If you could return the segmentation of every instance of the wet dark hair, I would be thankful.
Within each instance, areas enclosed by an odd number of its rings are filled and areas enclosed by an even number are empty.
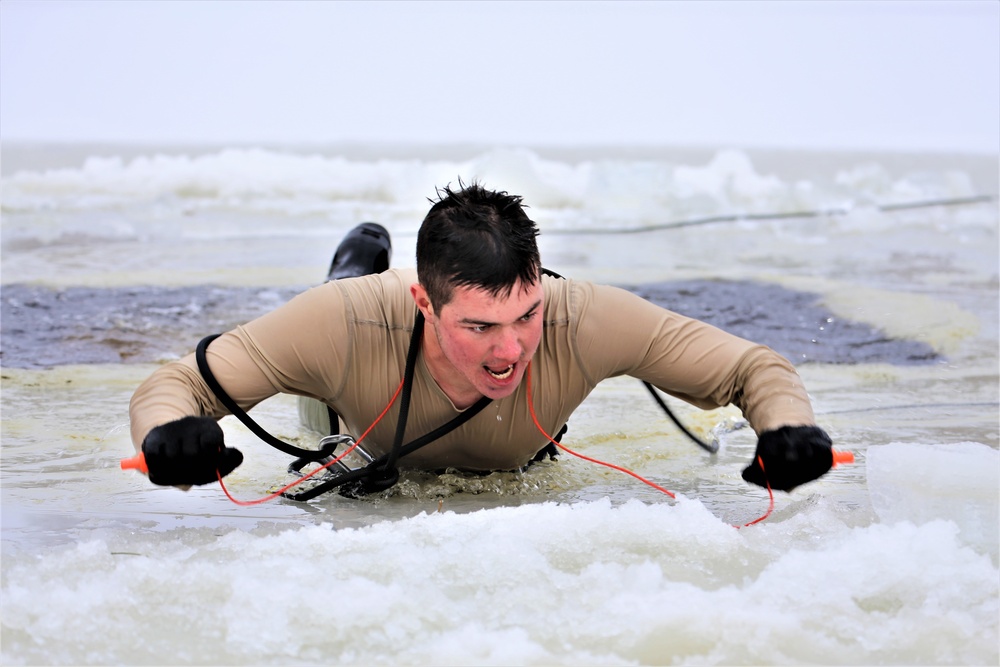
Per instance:
[[[430,200],[432,205],[419,230],[416,247],[416,261],[419,282],[425,289],[434,308],[438,310],[449,303],[456,287],[471,287],[485,290],[495,297],[508,297],[519,279],[525,286],[539,280],[541,264],[536,239],[539,229],[523,210],[521,197],[502,191],[491,191],[474,182],[466,187],[460,180],[458,191],[446,186],[435,190],[439,198]]]

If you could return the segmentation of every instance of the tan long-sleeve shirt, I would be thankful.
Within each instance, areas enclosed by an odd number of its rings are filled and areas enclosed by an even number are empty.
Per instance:
[[[813,425],[814,417],[806,391],[794,367],[776,352],[662,308],[624,290],[585,282],[544,277],[544,325],[541,343],[532,361],[532,392],[535,411],[542,427],[554,436],[602,379],[628,374],[704,409],[737,404],[757,433],[786,425]],[[401,380],[417,311],[408,288],[417,281],[415,270],[391,270],[377,275],[333,281],[309,290],[274,311],[221,336],[208,348],[207,361],[220,384],[244,410],[277,393],[288,393],[314,397],[332,406],[355,437],[364,432],[389,403]],[[497,470],[521,468],[548,442],[531,421],[524,378],[515,393],[497,402],[451,433],[400,460],[403,468]],[[152,427],[189,415],[223,416],[228,413],[201,378],[193,354],[159,368],[136,391],[130,405],[132,439],[137,448]],[[444,424],[460,413],[429,374],[421,354],[417,361],[404,443],[408,442]],[[398,400],[365,440],[366,450],[377,456],[390,451],[400,410]]]

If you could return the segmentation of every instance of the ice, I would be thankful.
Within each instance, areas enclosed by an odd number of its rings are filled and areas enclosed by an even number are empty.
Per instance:
[[[4,658],[34,662],[253,664],[518,664],[811,663],[864,664],[978,663],[996,661],[997,570],[989,558],[962,544],[947,522],[847,527],[819,503],[782,522],[740,531],[713,516],[701,503],[683,498],[673,504],[547,503],[458,514],[446,511],[337,531],[321,525],[270,532],[179,530],[159,535],[109,535],[39,555],[18,554],[5,568],[3,592]]]
[[[981,549],[988,549],[996,557],[998,549],[998,495],[1000,491],[1000,455],[997,450],[983,444],[972,442],[933,445],[895,442],[885,445],[870,447],[867,452],[867,481],[873,508],[882,522],[889,523],[908,521],[920,524],[940,519],[953,522],[959,527],[962,538]]]
[[[80,167],[18,172],[3,181],[4,210],[40,213],[54,209],[99,210],[131,204],[178,208],[188,213],[202,208],[243,206],[260,211],[331,212],[346,204],[359,203],[420,210],[426,198],[433,196],[435,187],[479,178],[487,185],[523,195],[535,210],[583,209],[610,224],[620,211],[640,206],[647,217],[669,221],[677,215],[760,214],[843,208],[845,195],[904,202],[974,194],[968,176],[959,171],[894,175],[880,165],[864,164],[836,175],[836,181],[819,182],[760,173],[747,152],[731,149],[718,151],[703,165],[676,164],[665,159],[626,161],[604,158],[573,164],[546,158],[527,148],[499,148],[483,151],[471,159],[385,159],[361,162],[340,156],[250,148],[231,148],[199,155],[144,154],[128,160],[116,155],[88,157]]]

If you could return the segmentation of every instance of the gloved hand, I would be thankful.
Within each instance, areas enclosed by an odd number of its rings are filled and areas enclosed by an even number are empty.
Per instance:
[[[814,426],[785,426],[774,430],[766,431],[760,435],[753,462],[742,473],[743,480],[765,488],[769,484],[772,489],[790,491],[798,485],[814,480],[829,471],[833,464],[832,440],[822,429]],[[758,458],[764,462],[762,471]]]
[[[242,463],[243,455],[238,449],[225,447],[223,433],[218,423],[213,418],[188,416],[153,428],[147,435],[142,444],[142,451],[144,455],[150,481],[158,485],[173,486],[202,485],[217,481],[219,475],[226,476]]]

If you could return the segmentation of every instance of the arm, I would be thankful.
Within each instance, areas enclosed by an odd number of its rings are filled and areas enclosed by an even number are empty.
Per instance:
[[[330,326],[331,322],[345,324],[343,300],[336,298],[340,291],[324,286],[301,295],[275,311],[219,337],[207,350],[207,360],[218,381],[241,407],[248,410],[261,401],[279,392],[329,397],[330,378],[343,375],[335,340],[344,340],[343,327]],[[179,485],[215,481],[216,459],[230,451],[224,448],[216,420],[228,413],[201,377],[193,354],[159,368],[137,389],[130,402],[130,419],[133,444],[146,455],[151,481]]]
[[[627,374],[649,382],[668,393],[705,409],[734,404],[739,407],[759,437],[757,456],[744,473],[744,479],[762,486],[769,483],[773,488],[787,490],[824,474],[833,464],[830,438],[817,425],[807,392],[792,363],[769,348],[734,336],[714,327],[658,307],[629,292],[615,288],[594,286],[592,298],[583,300],[594,313],[582,318],[578,339],[580,358],[599,378]]]

